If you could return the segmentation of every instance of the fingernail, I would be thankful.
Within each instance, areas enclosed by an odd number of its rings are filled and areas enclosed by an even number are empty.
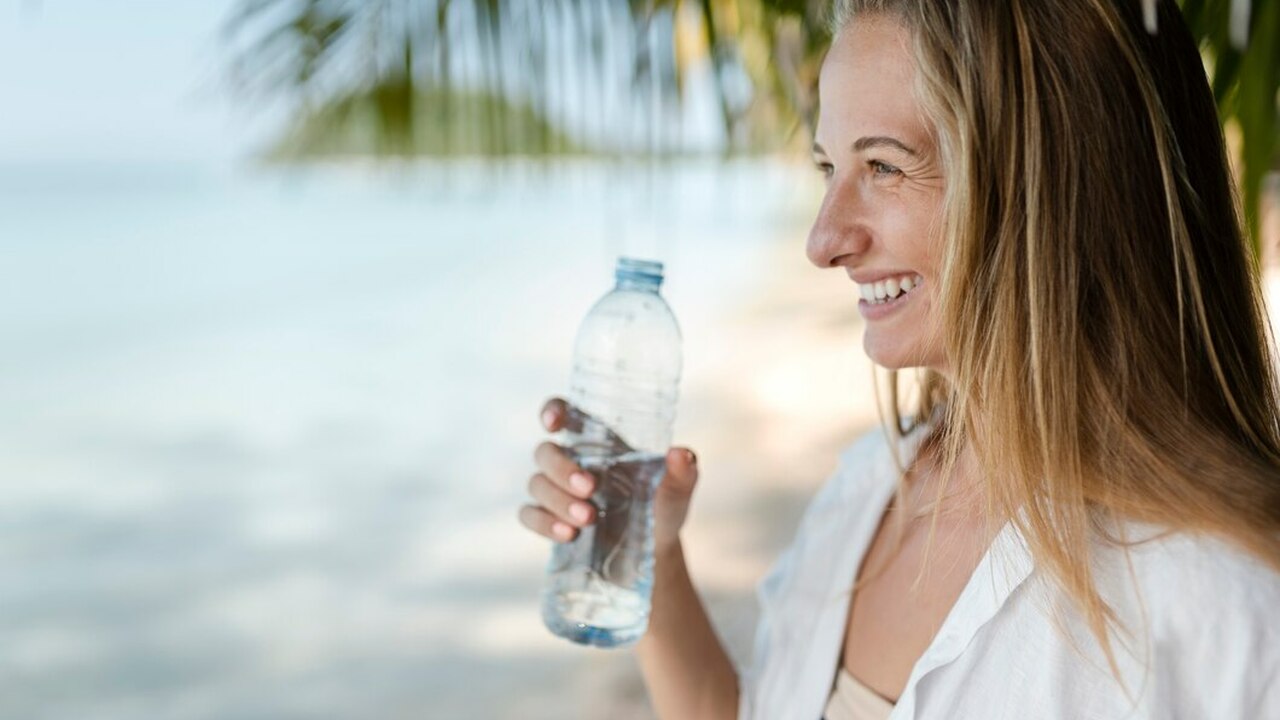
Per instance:
[[[696,464],[696,457],[692,450],[685,450],[686,461],[691,465]]]
[[[583,494],[590,492],[592,488],[592,483],[590,477],[584,473],[578,472],[571,475],[570,480],[571,487],[576,491]]]
[[[578,502],[571,505],[569,512],[574,518],[580,522],[586,522],[590,516],[590,511],[588,507],[585,503]]]
[[[572,533],[572,529],[565,523],[557,521],[558,522],[553,523],[552,530],[555,535],[564,539],[568,539]]]
[[[545,427],[549,429],[552,425],[555,419],[555,414],[552,410],[548,409],[543,412],[542,416],[542,420]]]

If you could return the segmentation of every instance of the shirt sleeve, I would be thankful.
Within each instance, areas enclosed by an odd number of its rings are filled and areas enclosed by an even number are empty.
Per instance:
[[[1227,566],[1234,566],[1236,579],[1218,580],[1203,592],[1207,597],[1216,594],[1230,598],[1224,602],[1195,603],[1202,623],[1194,627],[1189,621],[1183,632],[1196,638],[1195,656],[1198,661],[1192,676],[1177,683],[1182,693],[1205,695],[1203,687],[1198,694],[1193,688],[1207,681],[1213,685],[1217,702],[1206,710],[1204,717],[1240,720],[1259,718],[1280,718],[1280,628],[1275,618],[1280,606],[1280,579],[1271,568],[1251,557],[1222,562]]]
[[[1280,626],[1275,619],[1280,603],[1280,574],[1263,562],[1221,538],[1183,533],[1150,545],[1139,552],[1142,607],[1149,612],[1154,657],[1149,683],[1139,685],[1145,678],[1135,671],[1133,684],[1144,689],[1150,716],[1213,720],[1249,720],[1280,717]],[[1136,662],[1139,671],[1146,669]]]
[[[755,631],[752,656],[750,664],[739,669],[739,703],[738,720],[746,720],[761,717],[757,707],[759,699],[760,683],[766,663],[770,660],[774,648],[772,638],[776,612],[775,604],[780,591],[793,571],[799,546],[798,537],[804,526],[802,522],[797,535],[777,559],[756,587],[756,596],[759,615]]]

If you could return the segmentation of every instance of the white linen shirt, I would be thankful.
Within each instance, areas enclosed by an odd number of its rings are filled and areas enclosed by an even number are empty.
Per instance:
[[[1063,596],[1037,571],[1019,533],[1007,523],[982,558],[933,640],[914,666],[890,718],[1080,720],[1122,718],[1280,720],[1280,574],[1221,540],[1176,533],[1131,547],[1129,562],[1120,550],[1096,547],[1094,573],[1103,600],[1111,604],[1130,633],[1111,643],[1128,692],[1114,679],[1102,650],[1080,616],[1069,610],[1057,614],[1070,639],[1055,627],[1053,608],[1066,605]],[[834,682],[845,633],[851,585],[897,483],[898,471],[885,432],[875,429],[841,452],[838,467],[809,503],[793,540],[756,588],[760,611],[750,667],[740,668],[739,720],[819,720]],[[903,440],[900,456],[905,466],[928,429],[921,425]]]

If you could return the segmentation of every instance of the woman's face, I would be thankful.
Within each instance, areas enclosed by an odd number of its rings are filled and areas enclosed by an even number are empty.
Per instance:
[[[876,16],[859,16],[836,38],[825,59],[819,79],[820,110],[813,156],[826,178],[826,194],[807,241],[806,254],[818,268],[843,266],[854,284],[858,307],[865,320],[864,349],[874,362],[886,368],[930,367],[944,372],[940,335],[932,313],[941,256],[940,228],[943,181],[931,135],[912,92],[915,64],[909,50],[910,36],[895,20]]]

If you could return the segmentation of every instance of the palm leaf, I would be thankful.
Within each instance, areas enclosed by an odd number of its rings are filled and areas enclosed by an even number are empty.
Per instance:
[[[231,75],[238,91],[251,100],[283,98],[294,106],[290,136],[279,144],[305,156],[309,143],[338,146],[320,127],[343,133],[348,125],[326,120],[355,113],[377,118],[381,141],[353,143],[381,154],[545,154],[576,152],[664,154],[678,152],[678,120],[693,74],[708,66],[730,153],[773,150],[789,141],[788,131],[813,114],[812,70],[828,41],[817,13],[806,14],[798,0],[244,0],[225,24],[224,35],[235,44]],[[458,149],[416,142],[424,119],[443,125],[432,137],[460,137]],[[476,96],[512,99],[518,111],[501,102],[473,102]],[[629,127],[629,133],[600,133],[611,124]],[[795,55],[794,62],[778,65],[779,51]],[[467,114],[449,110],[455,102],[467,107]],[[581,136],[585,127],[595,130],[590,139]]]
[[[378,155],[550,155],[574,153],[666,155],[680,152],[678,118],[696,72],[708,70],[728,153],[771,151],[786,146],[804,148],[815,118],[817,70],[830,40],[821,15],[829,1],[807,0],[242,0],[224,27],[227,39],[237,45],[231,66],[236,85],[247,98],[286,99],[295,108],[289,134],[274,147],[277,158],[344,152]],[[1257,238],[1259,201],[1267,171],[1277,167],[1277,90],[1280,86],[1280,0],[1177,0],[1212,70],[1210,78],[1223,123],[1239,123],[1242,137],[1241,182],[1248,227]],[[1248,24],[1236,22],[1233,42],[1232,8]],[[1240,47],[1241,30],[1247,30],[1247,45]]]
[[[1276,96],[1280,87],[1280,0],[1251,0],[1247,25],[1241,29],[1247,30],[1247,44],[1243,47],[1232,37],[1231,16],[1233,7],[1240,9],[1244,0],[1182,0],[1181,5],[1185,17],[1211,68],[1210,81],[1219,109],[1222,124],[1238,123],[1241,134],[1240,179],[1245,218],[1256,248],[1260,240],[1260,209],[1265,177],[1269,171],[1280,170],[1280,142],[1280,99]]]

